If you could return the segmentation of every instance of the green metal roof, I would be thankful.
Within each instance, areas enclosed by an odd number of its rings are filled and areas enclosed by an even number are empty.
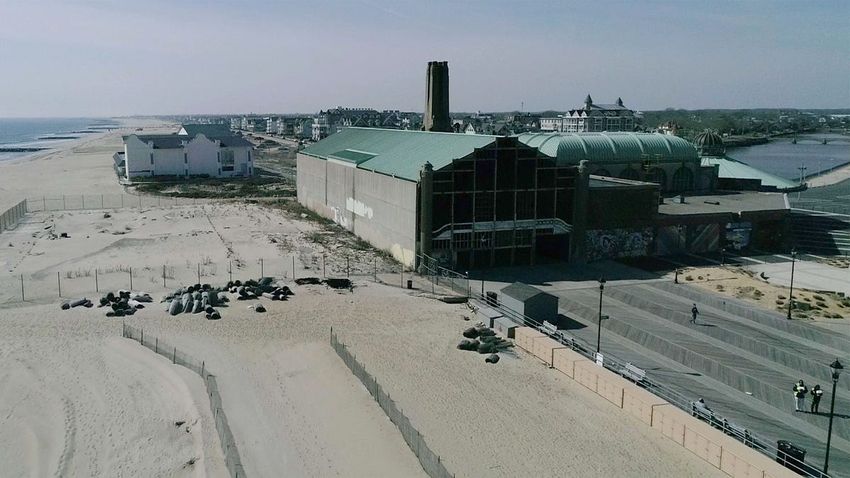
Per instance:
[[[610,132],[606,133],[526,133],[518,136],[519,141],[529,146],[538,148],[542,153],[558,159],[559,164],[577,164],[582,160],[593,162],[614,162],[637,161],[648,159],[666,161],[696,161],[698,157],[696,150],[687,140],[674,136],[655,133]]]
[[[359,164],[375,157],[375,154],[358,151],[349,149],[344,149],[346,150],[339,151],[328,156],[330,158],[341,160],[352,163]]]
[[[368,128],[351,127],[342,130],[304,149],[301,153],[324,159],[338,159],[356,164],[358,168],[365,169],[413,181],[419,181],[419,173],[426,162],[430,162],[435,170],[439,169],[451,164],[452,160],[464,157],[474,152],[475,148],[482,148],[495,142],[495,136]]]
[[[739,161],[726,157],[703,157],[701,162],[702,166],[718,166],[718,178],[743,179],[760,179],[763,187],[773,187],[779,190],[797,188],[800,184],[774,175],[760,170]]]

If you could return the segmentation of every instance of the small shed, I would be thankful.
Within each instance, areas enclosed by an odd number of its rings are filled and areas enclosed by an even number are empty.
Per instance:
[[[520,282],[516,282],[501,289],[499,298],[501,303],[507,307],[533,320],[535,323],[526,325],[539,325],[546,321],[555,323],[558,315],[558,297],[526,284]]]

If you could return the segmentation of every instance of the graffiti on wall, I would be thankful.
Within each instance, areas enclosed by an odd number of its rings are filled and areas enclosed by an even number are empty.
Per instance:
[[[651,228],[635,229],[589,230],[586,234],[587,257],[589,261],[622,257],[636,257],[648,255],[653,237]]]

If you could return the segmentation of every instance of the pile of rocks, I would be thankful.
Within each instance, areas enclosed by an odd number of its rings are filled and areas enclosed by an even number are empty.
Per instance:
[[[461,350],[475,351],[481,354],[490,354],[484,361],[488,363],[497,363],[499,360],[498,352],[503,351],[513,346],[512,342],[498,337],[493,330],[485,326],[480,322],[475,326],[462,331],[465,338],[456,347]]]
[[[166,309],[170,315],[174,316],[182,313],[205,313],[206,318],[212,320],[217,320],[221,318],[221,314],[214,308],[229,302],[229,298],[225,295],[221,294],[222,290],[218,288],[213,288],[208,284],[196,284],[188,287],[178,289],[172,294],[167,295],[163,300],[166,304]]]

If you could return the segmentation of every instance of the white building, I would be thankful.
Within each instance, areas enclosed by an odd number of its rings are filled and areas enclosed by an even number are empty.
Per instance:
[[[585,100],[584,106],[571,110],[566,114],[555,117],[541,118],[540,127],[541,131],[562,132],[602,132],[633,131],[635,123],[635,112],[625,107],[619,97],[614,104],[595,104],[589,94]]]
[[[178,134],[142,135],[133,134],[124,137],[124,152],[116,154],[114,158],[120,175],[128,181],[141,177],[166,176],[202,176],[222,178],[237,177],[250,177],[254,174],[252,149],[253,145],[242,137],[229,135],[222,136],[201,132],[192,133],[192,126],[214,126],[212,125],[185,125]]]

